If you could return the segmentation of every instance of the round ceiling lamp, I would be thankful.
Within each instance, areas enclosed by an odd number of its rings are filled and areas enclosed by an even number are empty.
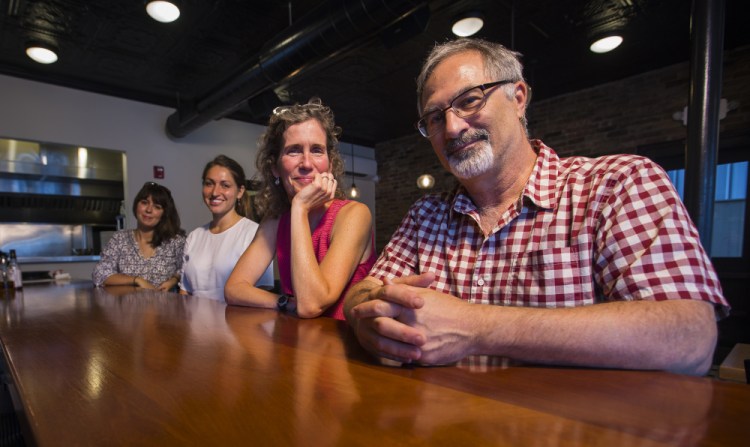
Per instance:
[[[174,2],[159,0],[148,1],[146,7],[147,13],[155,20],[164,23],[169,23],[177,20],[180,16],[180,11],[178,6]]]
[[[454,22],[452,29],[453,34],[460,37],[467,37],[475,34],[483,28],[483,18],[481,13],[473,11],[460,15]]]
[[[39,63],[44,64],[52,64],[58,60],[56,49],[52,45],[40,43],[32,43],[27,46],[26,53],[31,59]]]
[[[590,50],[595,53],[605,53],[613,50],[619,46],[623,42],[623,38],[619,35],[608,35],[610,36],[603,37],[596,40],[590,45]]]

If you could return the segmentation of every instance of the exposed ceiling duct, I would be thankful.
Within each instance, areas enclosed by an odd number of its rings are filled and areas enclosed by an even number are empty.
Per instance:
[[[218,89],[193,104],[181,105],[166,121],[166,131],[171,137],[181,138],[212,120],[227,116],[253,98],[345,51],[354,48],[384,29],[409,15],[425,5],[426,1],[382,0],[329,0],[301,19],[265,45],[257,57],[248,63],[247,68],[220,85]]]

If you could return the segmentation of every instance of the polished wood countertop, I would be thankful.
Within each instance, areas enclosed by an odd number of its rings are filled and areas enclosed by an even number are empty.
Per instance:
[[[516,365],[499,358],[474,358],[459,365],[439,367],[397,367],[384,365],[364,352],[342,322],[329,319],[300,320],[274,311],[233,307],[209,300],[125,287],[94,289],[90,283],[30,285],[14,297],[1,300],[0,335],[10,387],[29,443],[44,446],[101,445],[211,445],[334,446],[459,445],[714,446],[747,445],[750,440],[750,385],[666,373]]]

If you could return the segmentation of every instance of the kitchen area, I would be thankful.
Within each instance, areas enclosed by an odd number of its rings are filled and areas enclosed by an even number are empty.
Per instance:
[[[92,271],[102,249],[114,231],[123,227],[127,208],[124,204],[124,171],[125,153],[114,150],[16,139],[0,138],[0,251],[7,254],[14,250],[23,275],[24,283],[90,279]]]

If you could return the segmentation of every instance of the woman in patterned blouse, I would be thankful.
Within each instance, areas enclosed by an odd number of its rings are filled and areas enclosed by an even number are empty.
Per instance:
[[[168,291],[175,287],[180,277],[186,233],[180,227],[180,219],[169,189],[153,182],[147,182],[135,197],[133,205],[133,212],[137,221],[137,228],[133,230],[122,230],[115,233],[106,245],[92,275],[95,286],[123,285]]]

